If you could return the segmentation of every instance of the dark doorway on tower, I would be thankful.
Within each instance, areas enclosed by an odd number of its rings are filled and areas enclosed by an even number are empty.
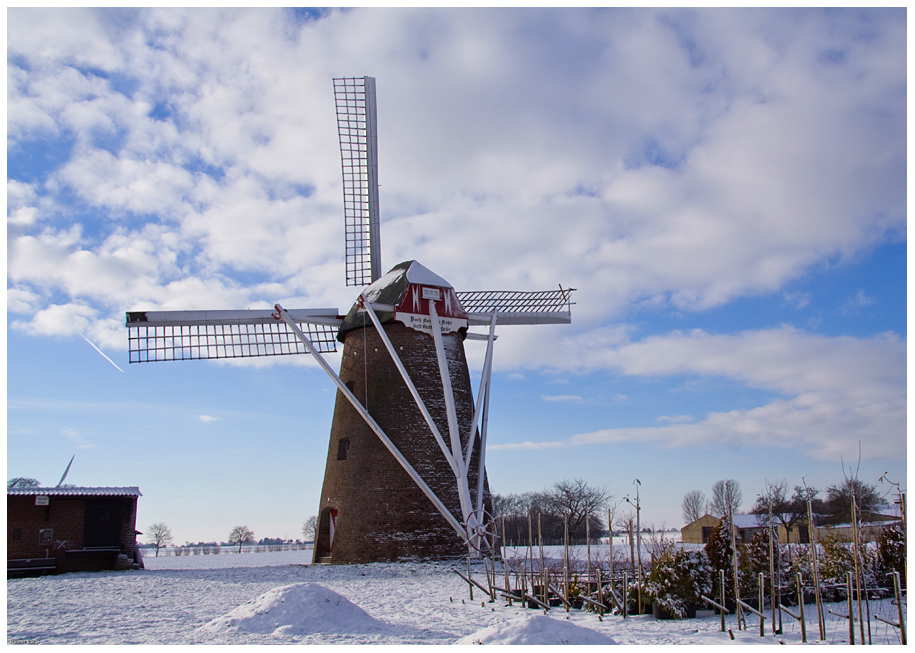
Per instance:
[[[320,513],[314,556],[314,562],[328,562],[333,550],[334,538],[338,513],[338,509],[327,507]]]

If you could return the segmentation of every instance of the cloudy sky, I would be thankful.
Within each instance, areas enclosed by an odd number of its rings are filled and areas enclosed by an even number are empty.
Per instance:
[[[462,290],[577,288],[572,326],[501,328],[496,350],[488,468],[493,492],[524,492],[576,475],[626,497],[639,477],[644,523],[679,527],[682,495],[728,477],[740,481],[746,509],[767,480],[826,487],[861,459],[859,477],[885,491],[879,475],[906,483],[906,10],[533,10],[515,9],[290,11],[291,10],[8,10],[7,474],[56,484],[72,454],[71,484],[141,486],[139,529],[165,520],[179,542],[226,538],[233,525],[246,524],[260,537],[294,537],[318,505],[335,387],[307,357],[259,360],[244,365],[209,362],[127,365],[125,310],[351,306],[357,292],[344,286],[342,191],[331,78],[370,75],[377,79],[383,268],[415,258]],[[483,344],[467,343],[473,366],[482,360]]]

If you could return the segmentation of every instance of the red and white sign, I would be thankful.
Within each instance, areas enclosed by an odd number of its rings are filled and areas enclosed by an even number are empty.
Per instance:
[[[395,308],[395,318],[410,328],[432,335],[433,323],[429,308],[430,301],[434,302],[440,325],[440,330],[442,334],[452,333],[468,326],[466,314],[461,307],[452,288],[448,287],[433,287],[416,284],[410,284],[400,303]]]

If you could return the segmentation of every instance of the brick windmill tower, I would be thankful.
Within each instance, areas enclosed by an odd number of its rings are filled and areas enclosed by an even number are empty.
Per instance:
[[[485,456],[489,389],[495,325],[570,323],[571,289],[527,292],[505,291],[455,291],[451,284],[416,261],[402,262],[381,276],[377,167],[377,126],[374,78],[334,78],[338,130],[342,157],[346,248],[346,285],[363,288],[357,301],[344,317],[336,308],[287,310],[277,304],[274,310],[159,311],[127,312],[130,363],[311,353],[338,387],[320,504],[314,562],[353,563],[485,554],[492,547]],[[474,401],[463,341],[480,340],[487,343],[480,384]],[[339,375],[322,355],[336,350],[337,342],[344,344]]]

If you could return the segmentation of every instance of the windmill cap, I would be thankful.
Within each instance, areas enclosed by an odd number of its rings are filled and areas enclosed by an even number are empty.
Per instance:
[[[396,311],[375,311],[382,325],[395,319],[396,312],[416,312],[410,305],[410,289],[414,289],[416,295],[419,296],[418,288],[435,288],[441,291],[442,306],[436,310],[444,317],[466,319],[466,315],[458,300],[450,283],[415,260],[409,260],[396,265],[387,273],[367,287],[363,294],[367,300],[373,304],[380,304],[398,307]],[[338,334],[338,340],[343,341],[342,335],[350,330],[372,325],[369,316],[364,313],[360,313],[358,304],[354,304],[341,324]],[[412,307],[418,306],[415,300]]]

